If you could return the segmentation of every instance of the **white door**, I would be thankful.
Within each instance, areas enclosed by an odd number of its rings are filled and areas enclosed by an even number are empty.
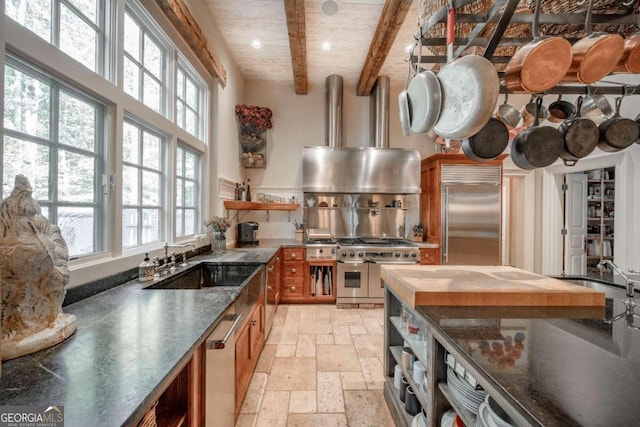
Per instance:
[[[565,175],[565,183],[567,187],[565,194],[565,229],[567,230],[564,241],[565,257],[564,269],[566,275],[586,275],[586,248],[587,226],[587,174],[583,173],[574,173]]]

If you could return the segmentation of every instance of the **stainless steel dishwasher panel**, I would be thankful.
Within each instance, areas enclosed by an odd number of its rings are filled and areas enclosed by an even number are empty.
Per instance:
[[[242,315],[235,312],[235,307],[231,306],[223,315],[222,319],[207,339],[206,344],[205,389],[205,427],[232,427],[234,423],[235,393],[235,331],[242,319]]]

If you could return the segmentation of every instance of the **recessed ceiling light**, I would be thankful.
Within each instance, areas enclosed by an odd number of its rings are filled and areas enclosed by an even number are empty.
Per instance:
[[[322,50],[327,51],[331,50],[331,46],[330,42],[326,41],[322,43]]]
[[[256,49],[260,49],[262,46],[262,44],[260,40],[256,39],[251,42],[251,46]]]
[[[322,13],[328,16],[334,15],[338,12],[339,8],[339,3],[335,0],[327,0],[322,3],[321,7]]]

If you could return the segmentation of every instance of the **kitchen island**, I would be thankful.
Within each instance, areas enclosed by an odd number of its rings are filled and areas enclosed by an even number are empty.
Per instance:
[[[218,254],[205,254],[190,260],[188,270],[201,263],[222,264],[226,263],[255,265],[256,271],[240,286],[219,286],[194,290],[172,289],[143,289],[151,284],[134,280],[65,307],[64,311],[77,316],[78,328],[76,333],[58,345],[36,353],[3,362],[0,383],[0,405],[63,405],[66,426],[102,426],[135,425],[158,399],[173,380],[190,362],[195,353],[218,324],[224,311],[239,298],[247,282],[272,258],[279,248],[277,244],[270,248],[244,249]],[[172,279],[170,274],[160,280]],[[179,269],[175,274],[180,274],[185,269]]]
[[[382,267],[382,277],[386,287],[385,306],[385,396],[397,425],[411,425],[411,418],[405,411],[393,382],[395,364],[400,363],[403,345],[410,347],[419,359],[425,363],[427,375],[426,388],[419,387],[411,378],[409,382],[420,389],[419,399],[427,414],[427,426],[440,426],[440,419],[447,410],[454,408],[467,425],[476,425],[476,415],[467,409],[453,395],[447,380],[447,359],[448,355],[489,394],[518,426],[587,426],[638,425],[640,421],[640,407],[635,403],[640,389],[640,329],[640,321],[626,318],[610,323],[603,321],[623,311],[624,288],[589,281],[589,285],[606,294],[605,307],[445,306],[413,305],[407,296],[408,282],[401,269]],[[413,316],[413,331],[418,326],[420,333],[411,334],[400,316],[403,309]],[[436,274],[437,267],[425,267],[422,275]],[[507,346],[520,342],[518,352],[507,351]],[[411,372],[406,369],[402,373],[410,376]]]

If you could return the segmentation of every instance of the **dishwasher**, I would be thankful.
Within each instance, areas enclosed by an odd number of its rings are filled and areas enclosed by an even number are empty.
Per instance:
[[[235,304],[225,311],[220,322],[206,340],[205,393],[205,423],[206,427],[217,426],[234,426],[235,393],[235,331],[243,316],[235,311]]]

